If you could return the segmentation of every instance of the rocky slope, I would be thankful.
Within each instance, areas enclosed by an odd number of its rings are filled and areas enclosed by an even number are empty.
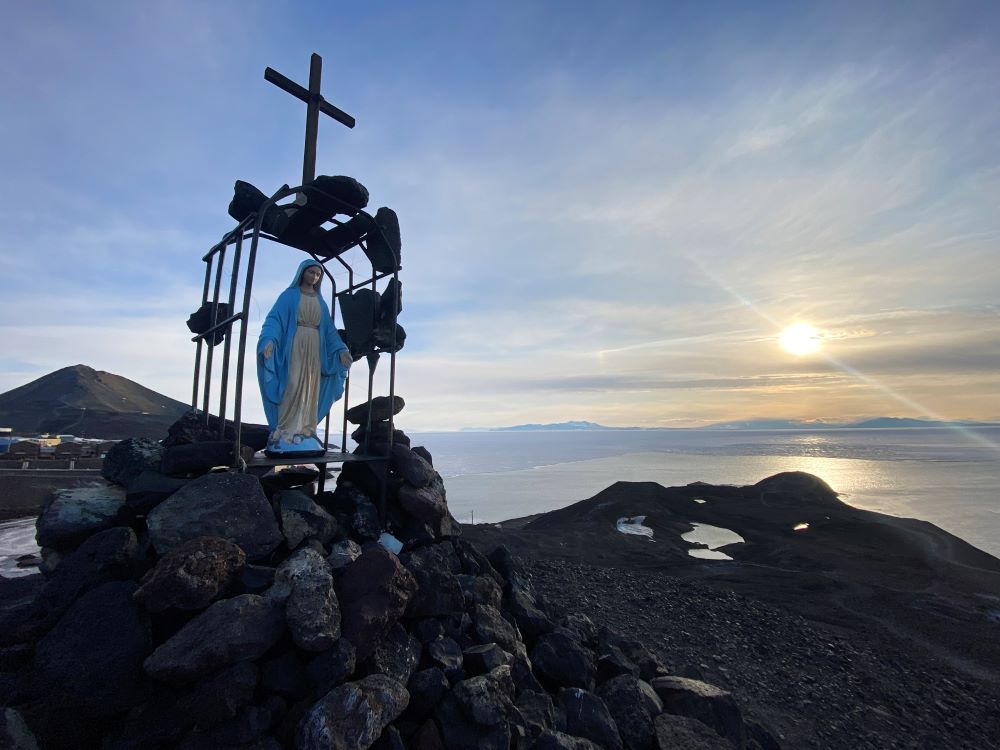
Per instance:
[[[618,483],[592,498],[552,513],[497,525],[466,527],[466,538],[487,547],[503,543],[522,559],[538,594],[556,607],[572,603],[600,623],[611,623],[643,639],[673,672],[699,677],[732,691],[747,715],[772,727],[786,746],[834,748],[991,747],[1000,733],[1000,657],[996,636],[1000,612],[1000,562],[930,524],[857,510],[839,501],[830,488],[811,475],[786,473],[743,488],[698,484],[672,489],[646,483]],[[723,547],[733,561],[694,560],[687,552],[696,546],[680,538],[696,521],[736,530],[747,542]],[[616,532],[617,518],[645,515],[654,540]]]
[[[108,454],[103,471],[109,486],[57,491],[49,498],[36,524],[46,578],[6,583],[0,610],[0,736],[12,747],[71,748],[412,748],[416,750],[474,748],[779,748],[767,727],[746,718],[730,693],[701,680],[671,672],[643,640],[592,620],[584,609],[539,606],[532,579],[503,546],[485,553],[461,537],[430,455],[396,430],[389,462],[346,462],[333,491],[315,493],[316,470],[214,472],[226,444],[206,440],[194,420],[181,420],[165,443],[126,439]],[[370,443],[386,448],[390,415],[402,408],[402,400],[379,399],[347,417],[360,425],[372,411]],[[381,514],[380,468],[388,471]]]

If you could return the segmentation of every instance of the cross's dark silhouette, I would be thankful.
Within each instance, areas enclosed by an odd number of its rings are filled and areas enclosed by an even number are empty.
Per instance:
[[[325,100],[320,93],[322,58],[314,52],[311,57],[309,87],[306,89],[269,67],[265,69],[264,78],[294,96],[307,103],[307,114],[305,138],[302,182],[303,186],[315,178],[316,149],[318,130],[318,115],[321,111],[349,128],[355,127],[355,119]]]

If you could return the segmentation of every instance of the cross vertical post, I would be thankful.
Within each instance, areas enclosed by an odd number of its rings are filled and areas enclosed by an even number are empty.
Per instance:
[[[315,177],[316,151],[317,145],[321,71],[322,67],[322,58],[314,52],[311,56],[309,82],[309,97],[307,106],[302,185],[309,184]]]

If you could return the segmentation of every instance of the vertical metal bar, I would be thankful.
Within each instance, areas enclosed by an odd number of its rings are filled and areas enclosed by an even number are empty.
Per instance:
[[[245,361],[247,330],[249,319],[249,310],[257,249],[259,241],[261,223],[264,211],[263,206],[255,222],[248,262],[244,292],[243,307],[243,315],[240,322],[240,335],[237,359],[237,368],[234,398],[234,448],[233,455],[234,467],[238,465],[240,460],[241,434],[242,401],[243,381]]]
[[[210,389],[214,352],[214,347],[211,340],[217,333],[213,331],[206,343],[208,347],[206,362],[205,391],[203,395],[203,407],[205,426],[209,426],[209,415]],[[211,326],[216,326],[218,314],[218,303],[226,251],[229,239],[227,237],[226,242],[220,250],[214,285],[212,304]]]
[[[324,262],[318,259],[315,254],[310,253],[315,260],[320,263],[322,269],[329,278],[332,291],[331,295],[330,322],[335,328],[336,292],[336,283],[332,275],[326,267]],[[330,409],[328,410],[324,419],[324,438],[323,445],[325,454],[329,449]],[[322,493],[325,489],[325,483],[328,463],[316,466],[320,471],[318,486],[318,492]]]
[[[346,414],[349,402],[349,394],[350,378],[349,376],[345,386],[343,415],[342,422],[342,434],[341,451],[346,453],[347,441],[347,419]],[[347,269],[348,275],[348,289],[353,289],[353,269],[348,263],[338,256],[339,262]]]
[[[222,373],[221,378],[221,386],[220,407],[218,416],[219,420],[219,439],[223,440],[225,436],[226,403],[229,378],[229,370],[232,338],[231,334],[233,323],[226,327],[225,336]],[[242,226],[240,227],[235,244],[228,301],[228,316],[232,316],[234,311],[236,290],[239,274],[243,236]]]
[[[316,153],[317,145],[320,96],[320,84],[322,64],[322,59],[318,54],[313,53],[310,60],[309,97],[307,103],[307,111],[302,182],[303,186],[313,181],[315,174]]]
[[[401,295],[398,279],[398,267],[393,274],[393,280],[395,289],[397,293],[394,295],[393,306],[391,346],[389,385],[389,394],[390,404],[394,407],[396,360],[397,341],[396,336],[397,329],[396,324],[399,312],[399,303]],[[394,427],[394,408],[390,408],[389,429],[389,438],[388,442],[390,455],[392,450]]]
[[[192,404],[192,409],[197,409],[199,386],[201,360],[203,340],[199,339],[197,343],[193,383]],[[202,298],[202,306],[207,302],[208,291],[211,277],[212,259],[214,256],[210,253],[205,260],[206,264]]]

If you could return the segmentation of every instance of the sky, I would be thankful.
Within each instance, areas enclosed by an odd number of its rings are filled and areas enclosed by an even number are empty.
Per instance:
[[[845,421],[881,416],[1000,420],[1000,47],[1000,4],[992,2],[507,2],[501,3],[161,2],[0,2],[8,33],[0,52],[0,299],[0,392],[78,362],[121,375],[182,401],[190,401],[195,348],[184,321],[200,304],[204,254],[234,223],[225,212],[237,178],[269,192],[300,181],[305,105],[262,79],[267,65],[305,85],[311,52],[323,56],[323,95],[358,120],[352,131],[326,117],[320,122],[317,173],[352,175],[369,188],[372,208],[389,205],[401,217],[405,347],[398,355],[396,391],[408,401],[399,425],[415,431],[581,420],[619,426],[686,427],[757,418]],[[304,255],[270,243],[261,249],[251,307],[250,340]],[[780,346],[781,331],[798,322],[814,326],[818,351],[798,356]],[[245,419],[264,420],[250,364],[244,399]]]

